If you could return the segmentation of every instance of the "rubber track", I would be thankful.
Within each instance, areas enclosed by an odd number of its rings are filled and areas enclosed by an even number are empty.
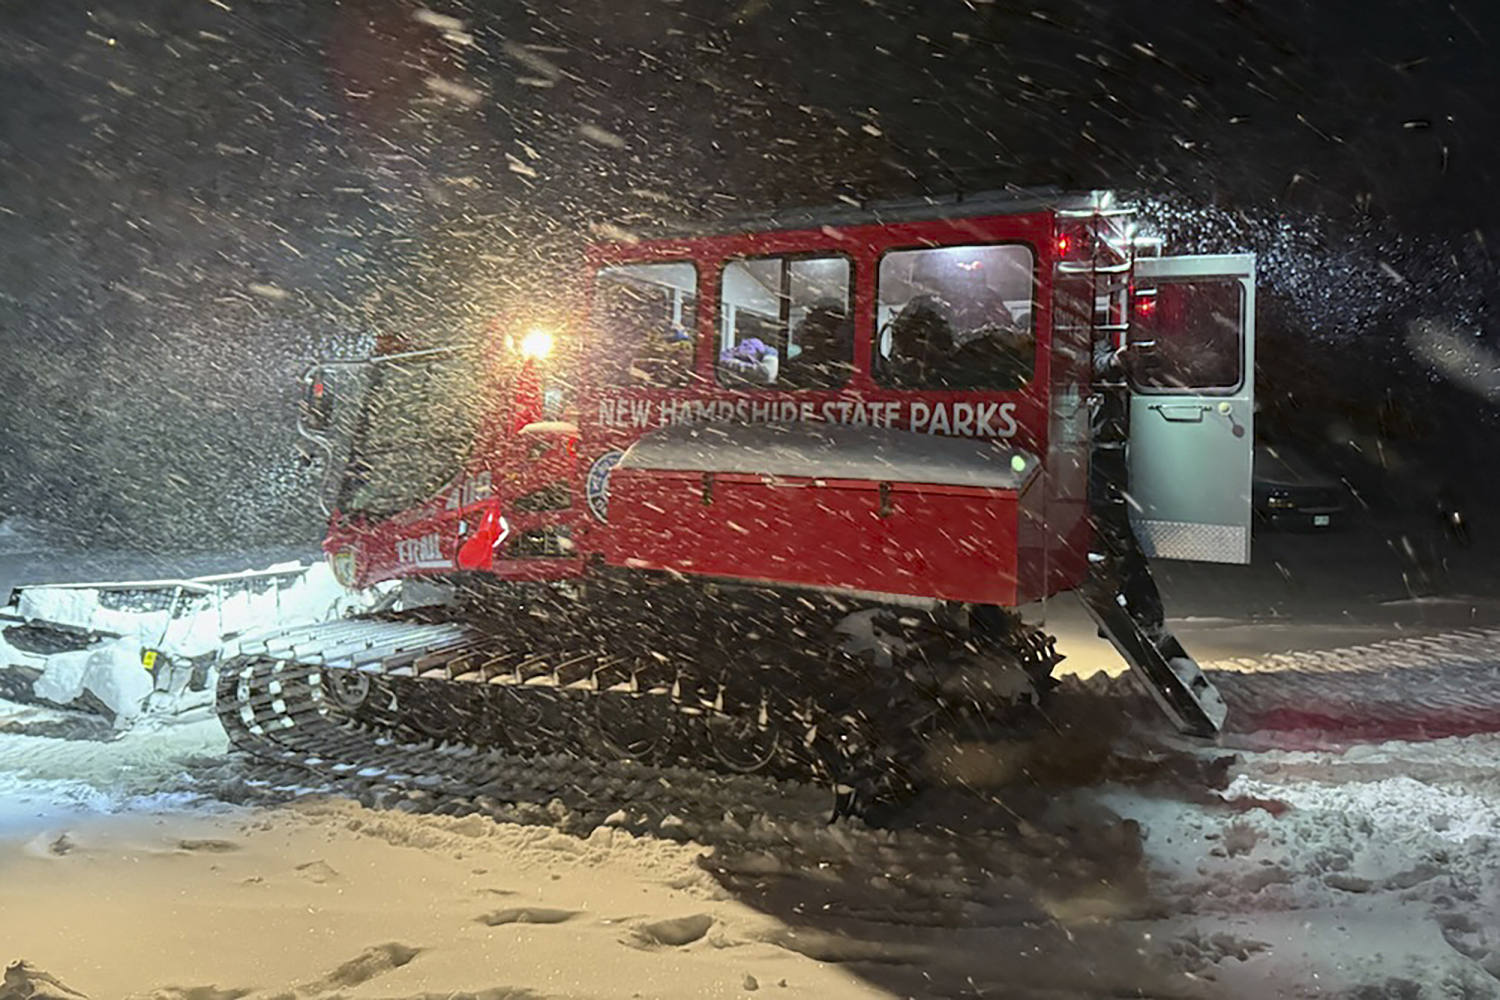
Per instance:
[[[920,734],[919,720],[943,713],[898,672],[846,659],[802,663],[779,673],[801,693],[790,695],[766,676],[778,700],[771,706],[757,685],[700,677],[687,682],[664,657],[595,654],[562,644],[566,635],[531,635],[523,652],[508,650],[503,636],[464,624],[362,619],[281,630],[241,642],[239,656],[220,667],[218,711],[234,745],[262,759],[305,769],[331,780],[374,782],[453,796],[536,802],[553,796],[580,808],[649,801],[665,788],[683,809],[724,802],[760,813],[829,817],[835,800],[832,777],[820,785],[801,780],[802,775],[825,774],[831,760],[845,781],[879,780],[921,749],[905,746]],[[490,700],[447,702],[441,698],[475,684],[485,693],[539,688],[579,698],[578,708],[602,696],[652,700],[686,717],[765,718],[782,739],[771,769],[751,776],[687,767],[655,767],[636,762],[601,759],[597,741],[589,742],[588,712],[566,712],[563,734],[542,732],[549,754],[491,747]],[[407,686],[433,684],[434,701],[415,701],[415,711],[447,713],[424,731],[449,734],[454,742],[440,744],[413,738],[399,707],[394,714],[365,710],[352,719],[323,691],[326,670],[359,672]],[[1049,639],[1019,632],[1013,655],[1047,670],[1056,659]],[[929,642],[951,642],[952,637],[914,620],[901,627],[922,641],[922,672],[941,670]],[[903,743],[872,754],[867,719],[902,719],[894,738]],[[836,715],[821,709],[815,691],[838,684],[856,689]],[[962,697],[1009,695],[970,692]]]
[[[599,818],[625,803],[636,816],[633,826],[651,825],[670,815],[693,816],[700,820],[722,820],[725,810],[798,819],[827,819],[832,799],[829,789],[802,783],[625,762],[603,762],[559,754],[532,756],[462,745],[399,741],[339,719],[323,697],[320,668],[261,656],[245,656],[225,664],[219,678],[219,716],[234,746],[262,760],[299,768],[337,784],[392,786],[414,792],[485,801],[546,803],[558,799],[565,807]]]

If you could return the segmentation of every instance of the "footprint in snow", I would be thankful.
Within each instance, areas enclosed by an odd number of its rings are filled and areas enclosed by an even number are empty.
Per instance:
[[[492,927],[510,924],[556,924],[568,921],[574,917],[580,915],[580,911],[535,907],[518,907],[499,910],[478,917],[475,921]]]
[[[697,941],[705,936],[715,920],[705,913],[693,915],[639,924],[634,930],[634,943],[639,946],[651,947],[656,946],[682,947]]]
[[[322,859],[302,864],[296,866],[295,871],[302,877],[316,884],[324,884],[341,879],[340,874]]]
[[[15,962],[8,966],[0,978],[0,1000],[88,1000],[86,995],[73,990],[51,975],[32,966],[23,960]]]
[[[417,956],[422,949],[398,943],[389,943],[368,948],[353,958],[335,967],[323,977],[268,996],[266,1000],[298,1000],[302,998],[317,997],[358,986],[407,964]]]
[[[178,848],[183,851],[201,853],[228,853],[241,850],[241,845],[235,842],[221,839],[182,839],[177,842]]]

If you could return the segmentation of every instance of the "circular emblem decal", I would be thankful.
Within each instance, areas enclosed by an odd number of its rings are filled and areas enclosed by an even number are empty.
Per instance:
[[[591,512],[601,522],[607,522],[609,494],[609,477],[611,472],[623,456],[623,451],[613,450],[600,455],[590,467],[585,484],[586,501]]]
[[[352,548],[346,548],[330,555],[331,568],[337,582],[342,586],[349,589],[355,589],[357,581],[357,552]]]

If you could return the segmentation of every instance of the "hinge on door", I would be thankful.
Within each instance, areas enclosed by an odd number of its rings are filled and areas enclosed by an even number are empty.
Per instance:
[[[703,472],[701,479],[701,501],[704,506],[712,505],[714,501],[713,496],[713,474],[708,472]]]
[[[891,484],[888,482],[880,482],[878,486],[878,496],[879,500],[878,513],[878,517],[885,518],[892,516],[893,512],[893,506],[891,498]]]

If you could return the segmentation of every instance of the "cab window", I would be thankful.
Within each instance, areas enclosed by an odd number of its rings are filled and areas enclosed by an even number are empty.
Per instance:
[[[1035,338],[1033,325],[1034,255],[1029,247],[1017,244],[960,246],[893,251],[881,258],[878,274],[878,332],[874,375],[878,383],[892,388],[1008,391],[1019,389],[1031,381],[1035,360]]]
[[[697,300],[697,266],[685,261],[618,265],[600,269],[596,276],[594,311],[596,372],[602,385],[665,388],[685,386],[693,375]]]
[[[483,379],[484,368],[469,353],[460,352],[447,355],[414,357],[380,362],[370,365],[363,405],[356,422],[338,504],[344,512],[384,518],[427,500],[462,469],[473,447],[482,417],[497,402],[489,396],[492,384]]]
[[[1195,280],[1178,282],[1163,281],[1151,288],[1137,289],[1130,330],[1129,371],[1133,387],[1143,392],[1232,391],[1240,386],[1243,376],[1244,290],[1239,280]]]
[[[846,256],[803,254],[733,260],[725,264],[721,275],[719,338],[716,371],[720,385],[739,388],[834,389],[847,383],[853,368],[852,263]]]

